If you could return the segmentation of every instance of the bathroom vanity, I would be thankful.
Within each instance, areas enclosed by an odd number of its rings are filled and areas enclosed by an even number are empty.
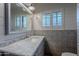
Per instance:
[[[43,56],[44,54],[44,36],[31,36],[31,37],[18,41],[9,45],[4,47],[0,47],[0,53],[1,51],[3,55],[4,54],[5,56],[9,55],[8,56],[12,55],[13,57],[13,55],[18,56]]]

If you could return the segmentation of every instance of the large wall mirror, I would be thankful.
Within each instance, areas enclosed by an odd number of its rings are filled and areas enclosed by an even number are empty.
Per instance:
[[[14,3],[9,4],[11,3],[7,4],[8,18],[7,20],[8,22],[7,21],[8,25],[7,27],[9,27],[4,30],[8,30],[4,32],[8,32],[7,31],[9,32],[5,34],[15,33],[24,32],[27,30],[29,21],[29,17],[31,13],[31,11],[28,12],[26,6],[23,5],[25,4]],[[5,14],[5,16],[6,16],[6,15]]]

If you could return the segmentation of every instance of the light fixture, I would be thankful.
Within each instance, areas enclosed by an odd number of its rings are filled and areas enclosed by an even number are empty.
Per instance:
[[[32,5],[32,3],[28,8],[32,11],[36,10],[35,9],[34,5],[33,7]]]

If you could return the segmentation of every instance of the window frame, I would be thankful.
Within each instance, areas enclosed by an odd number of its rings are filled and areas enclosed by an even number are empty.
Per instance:
[[[43,13],[41,17],[43,18],[43,15],[48,14],[50,14],[50,26],[43,26],[41,23],[43,30],[47,29],[52,30],[64,30],[65,26],[64,25],[65,22],[64,17],[64,11],[61,9],[60,11],[50,12],[46,13],[48,12]],[[54,13],[58,13],[61,12],[62,14],[62,21],[61,19],[62,23],[61,21],[62,25],[60,27],[56,25],[56,27],[59,27],[55,29],[53,27],[53,20],[52,16],[53,18],[52,14]],[[42,24],[42,21],[41,22]]]
[[[26,28],[27,28],[28,24],[27,26],[28,20],[28,16],[23,15],[21,16],[22,18],[22,28]],[[24,18],[22,17],[26,17],[26,27],[25,26],[23,20],[24,22]]]
[[[45,28],[50,28],[51,24],[51,14],[49,13],[43,13],[42,16],[42,20],[41,24],[42,22],[42,27]],[[49,19],[50,23],[49,26],[43,26],[43,17],[46,15],[50,15],[50,21]]]
[[[15,27],[17,28],[16,24],[17,20],[17,17],[21,18],[20,19],[19,21],[20,23],[20,24],[19,27],[20,25],[19,29],[23,29],[28,27],[27,26],[26,24],[26,27],[24,27],[23,19],[24,21],[23,17],[26,17],[27,18],[26,22],[28,20],[28,16],[22,15],[18,16],[17,16],[14,18],[16,19],[15,22]],[[25,23],[27,24],[27,22]]]
[[[52,12],[52,29],[55,30],[63,30],[63,12],[59,11],[55,12]],[[62,13],[61,17],[62,15],[62,20],[61,21],[62,25],[60,25],[62,26],[58,25],[59,22],[58,21],[58,13]],[[56,13],[56,19],[57,23],[56,21],[56,26],[53,26],[53,13]],[[58,27],[60,26],[61,28]]]

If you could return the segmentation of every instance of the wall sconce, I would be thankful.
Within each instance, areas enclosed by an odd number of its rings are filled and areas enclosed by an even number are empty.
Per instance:
[[[32,5],[32,3],[28,8],[32,11],[36,10],[35,9],[34,5],[33,7]]]

